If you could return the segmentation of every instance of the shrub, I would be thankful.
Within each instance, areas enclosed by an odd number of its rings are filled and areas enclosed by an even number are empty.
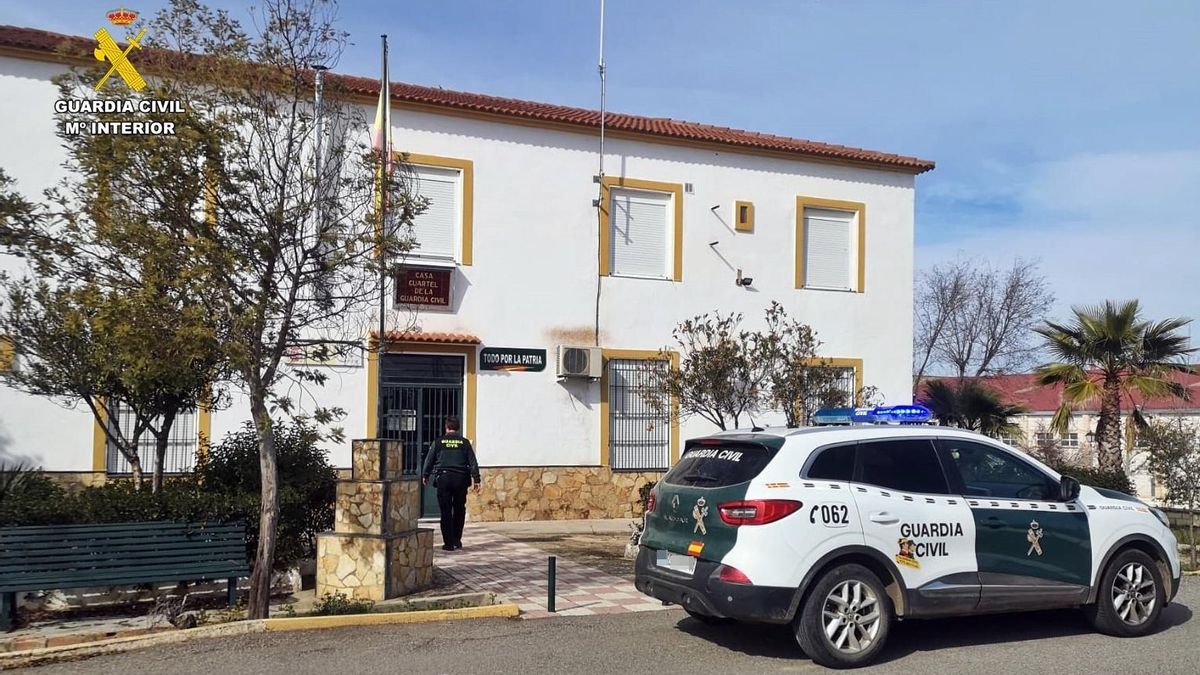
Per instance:
[[[279,490],[279,517],[275,565],[281,569],[293,566],[300,558],[315,557],[315,538],[317,533],[330,530],[333,526],[337,476],[324,451],[317,446],[320,436],[315,428],[302,421],[275,424],[275,436]],[[240,429],[227,435],[220,444],[213,447],[197,468],[197,477],[204,491],[233,496],[246,496],[254,502],[253,515],[246,524],[253,544],[257,546],[258,504],[260,477],[258,438],[253,425],[249,422]]]
[[[314,604],[312,615],[339,615],[372,613],[374,607],[374,602],[370,600],[361,600],[351,599],[341,593],[327,594]]]
[[[0,492],[0,527],[170,520],[205,523],[245,523],[247,530],[247,555],[251,560],[258,544],[259,480],[257,437],[249,425],[228,436],[203,459],[195,474],[168,479],[158,493],[151,492],[147,484],[139,491],[130,480],[115,480],[70,494],[44,475],[34,471],[18,480],[0,476],[0,491],[5,484],[11,486],[8,492]],[[316,433],[304,423],[276,424],[277,449],[279,456],[280,514],[275,563],[277,570],[292,567],[302,558],[315,556],[315,534],[333,528],[336,473],[316,444]]]
[[[1051,463],[1050,466],[1061,474],[1074,477],[1084,485],[1118,491],[1130,495],[1136,495],[1136,490],[1132,482],[1123,470],[1108,471],[1104,469],[1092,467],[1085,467],[1064,463]]]
[[[20,465],[12,466],[0,466],[0,525],[27,524],[31,525],[54,524],[64,517],[64,499],[68,497],[66,491],[57,483],[37,470]]]
[[[650,494],[657,483],[656,481],[647,481],[639,490],[639,499],[643,513],[647,510],[646,509]]]

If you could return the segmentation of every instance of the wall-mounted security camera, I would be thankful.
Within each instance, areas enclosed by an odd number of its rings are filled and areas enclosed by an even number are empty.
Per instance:
[[[738,279],[736,283],[740,286],[747,287],[751,286],[753,283],[753,278],[749,277],[743,277]]]

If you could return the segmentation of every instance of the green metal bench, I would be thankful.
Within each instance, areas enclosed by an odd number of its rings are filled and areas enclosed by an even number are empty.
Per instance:
[[[227,595],[229,603],[234,605],[238,578],[248,576],[244,524],[203,524],[171,522],[131,522],[127,523],[0,528],[0,630],[11,630],[16,622],[16,592],[130,585],[159,582],[228,580]]]

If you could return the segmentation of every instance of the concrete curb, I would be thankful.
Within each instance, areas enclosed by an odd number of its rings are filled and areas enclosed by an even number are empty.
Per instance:
[[[478,607],[470,607],[455,609],[325,616],[272,618],[263,620],[266,630],[271,632],[307,630],[358,626],[405,624],[483,618],[513,618],[520,614],[519,608],[514,604],[501,604]]]
[[[0,671],[65,660],[70,660],[124,652],[149,647],[187,642],[197,639],[232,636],[264,632],[266,628],[262,620],[248,620],[210,626],[203,626],[191,629],[128,637],[122,637],[80,644],[12,652],[0,654]]]
[[[259,633],[321,629],[354,626],[405,624],[483,618],[512,618],[519,615],[519,608],[514,604],[493,605],[444,610],[434,610],[331,616],[274,618],[261,620],[247,620],[183,630],[111,639],[79,644],[11,652],[0,654],[0,671],[66,660],[71,660],[124,652],[150,647],[188,642],[192,640]]]

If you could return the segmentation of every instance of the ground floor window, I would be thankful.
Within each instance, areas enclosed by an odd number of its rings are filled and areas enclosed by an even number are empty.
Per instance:
[[[198,412],[192,409],[177,415],[172,426],[163,468],[164,474],[177,474],[191,471],[195,466],[199,444]],[[112,415],[108,423],[118,429],[122,438],[129,438],[133,435],[135,420],[131,408],[118,403],[112,406]],[[131,473],[130,463],[106,434],[106,470],[109,475],[126,475]],[[144,431],[139,440],[138,454],[143,472],[149,474],[154,470],[156,438],[148,431]]]
[[[609,400],[609,463],[613,470],[664,470],[669,467],[671,441],[669,411],[657,409],[645,394],[646,388],[651,385],[657,375],[656,370],[670,368],[668,361],[657,359],[631,359],[611,358],[606,362]]]

